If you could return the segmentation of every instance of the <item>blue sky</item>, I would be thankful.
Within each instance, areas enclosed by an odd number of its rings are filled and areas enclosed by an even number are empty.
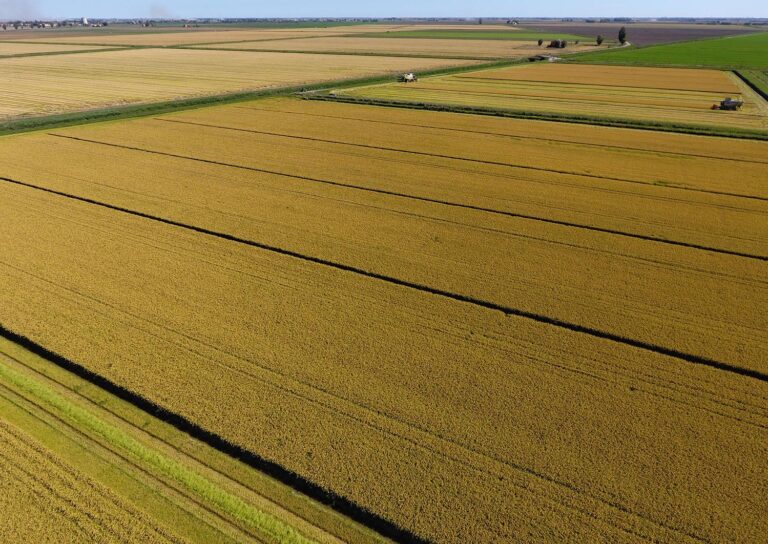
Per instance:
[[[653,17],[657,16],[740,17],[768,17],[768,0],[740,0],[733,2],[718,0],[647,0],[631,2],[603,0],[575,2],[571,0],[550,0],[546,2],[515,2],[496,0],[380,0],[373,1],[333,0],[246,1],[240,0],[149,0],[127,1],[104,0],[97,2],[85,0],[0,0],[0,20],[17,18],[107,17],[311,17],[323,16],[334,17],[346,16],[369,17],[403,16],[459,16],[464,17],[487,16],[515,17],[618,16]]]

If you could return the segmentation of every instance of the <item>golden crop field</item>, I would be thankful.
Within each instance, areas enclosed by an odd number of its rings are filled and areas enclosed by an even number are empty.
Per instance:
[[[406,137],[364,121],[319,117],[325,115],[361,114],[369,108],[287,100],[252,103],[292,110],[297,114],[229,106],[194,111],[153,120],[63,130],[23,138],[0,152],[7,177],[194,225],[506,307],[518,309],[760,371],[768,370],[765,338],[759,333],[766,317],[757,308],[768,301],[761,279],[768,256],[766,206],[754,200],[697,190],[691,197],[668,185],[686,186],[688,177],[680,172],[690,160],[675,156],[656,158],[659,169],[646,171],[651,180],[661,175],[666,186],[615,178],[620,164],[625,171],[640,170],[653,153],[598,148],[589,154],[592,160],[606,165],[597,178],[560,173],[550,157],[576,168],[582,149],[570,144],[551,145],[539,153],[550,168],[525,169],[486,162],[500,159],[499,152],[535,160],[534,145],[483,135],[413,127]],[[756,187],[768,171],[768,163],[745,163],[740,184],[734,175],[720,179],[734,193],[750,188],[746,173],[752,171]],[[702,167],[728,175],[734,163],[725,157],[700,160]],[[77,156],[83,159],[51,171],[35,166],[46,158]],[[482,152],[464,161],[454,158],[456,141]],[[728,301],[751,299],[757,305],[722,313]],[[111,164],[139,163],[122,174],[112,172]],[[408,173],[416,169],[422,185],[415,188]],[[555,209],[565,190],[569,192],[568,206]],[[299,152],[292,161],[281,152],[287,146]],[[508,262],[511,254],[537,257]],[[712,233],[713,216],[723,227]],[[246,167],[245,171],[205,161]],[[569,263],[560,267],[541,266],[550,262]],[[220,191],[232,187],[231,199]]]
[[[0,420],[0,484],[3,490],[0,494],[0,533],[4,542],[38,542],[75,543],[90,542],[139,543],[183,543],[108,489],[73,468],[19,430]]]
[[[0,213],[24,209],[24,215],[0,228],[0,241],[11,250],[4,255],[0,297],[7,326],[231,440],[280,463],[432,540],[506,542],[524,530],[536,541],[555,534],[564,539],[623,541],[637,538],[753,541],[768,529],[765,518],[751,506],[765,501],[766,417],[760,401],[768,392],[760,381],[556,327],[408,289],[353,274],[30,189],[3,184]]]
[[[60,45],[29,43],[20,43],[0,41],[0,57],[20,55],[25,55],[45,53],[53,53],[82,51],[97,50],[102,48],[95,46],[69,45]]]
[[[249,41],[225,44],[227,49],[248,50],[267,50],[280,51],[340,53],[391,54],[404,55],[486,59],[517,58],[540,54],[549,50],[538,47],[535,38],[528,41],[505,40],[471,39],[376,38],[349,36],[333,36],[269,41]],[[593,43],[568,46],[568,52],[576,52],[598,49]],[[199,47],[202,48],[216,48],[225,46],[213,44]]]
[[[0,216],[14,219],[0,223],[0,324],[269,461],[274,462],[423,538],[440,542],[508,542],[525,533],[530,541],[754,541],[768,531],[768,521],[754,505],[768,502],[763,479],[768,451],[766,400],[766,239],[766,142],[745,141],[732,150],[728,139],[287,99],[268,99],[137,120],[45,131],[0,139]]]
[[[0,118],[56,113],[142,102],[169,100],[188,97],[272,88],[367,76],[405,70],[416,70],[450,66],[470,61],[329,55],[313,56],[307,69],[307,57],[299,54],[287,54],[165,49],[136,49],[71,55],[43,56],[1,59],[3,77],[0,83]]]
[[[711,70],[579,65],[551,63],[538,63],[498,69],[426,78],[412,84],[387,84],[339,91],[350,96],[388,100],[456,105],[520,111],[580,115],[601,119],[630,119],[694,125],[703,125],[768,130],[768,107],[761,98],[735,76],[726,72]],[[711,110],[712,106],[728,96],[742,97],[745,106],[738,112]]]

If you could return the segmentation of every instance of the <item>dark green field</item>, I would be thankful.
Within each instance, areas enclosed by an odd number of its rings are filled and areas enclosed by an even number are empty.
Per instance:
[[[545,32],[502,30],[465,30],[442,29],[438,30],[395,31],[363,34],[367,37],[396,38],[454,39],[513,40],[521,41],[542,39],[547,40],[559,39],[588,41],[595,38],[564,33],[558,34],[551,31]]]
[[[736,36],[638,48],[630,48],[602,52],[583,56],[578,59],[579,62],[633,65],[705,67],[729,69],[768,70],[768,32],[748,35]]]
[[[747,70],[739,72],[739,73],[762,92],[764,95],[768,95],[768,70]]]

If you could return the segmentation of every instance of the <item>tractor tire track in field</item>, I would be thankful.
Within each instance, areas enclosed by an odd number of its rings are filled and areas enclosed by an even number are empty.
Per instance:
[[[653,155],[660,155],[672,157],[687,157],[713,159],[754,164],[768,164],[768,160],[764,161],[751,159],[746,159],[682,152],[678,152],[609,144],[598,144],[565,139],[547,138],[532,136],[524,136],[508,133],[445,127],[437,125],[429,125],[341,116],[283,110],[258,108],[246,106],[232,106],[233,108],[266,113],[275,113],[343,120],[380,124],[431,129],[443,131],[485,135],[501,137],[517,140],[529,140],[563,144],[581,147],[586,147],[599,149],[604,148],[622,150],[636,151]]]
[[[474,297],[451,292],[410,281],[344,264],[224,233],[122,207],[8,178],[0,177],[2,181],[94,205],[222,239],[255,247],[260,249],[348,272],[438,296],[511,315],[528,319],[541,323],[615,342],[678,359],[689,363],[701,365],[768,382],[768,373],[752,369],[743,368],[734,364],[680,351],[676,349],[639,340],[533,312],[510,307]]]
[[[596,179],[652,186],[658,186],[654,183],[630,179],[553,169],[463,157],[433,153],[428,152],[355,143],[306,136],[302,136],[226,126],[164,118],[152,118],[157,121],[205,127],[256,134],[309,141],[388,151],[424,156],[505,167],[581,176]],[[768,197],[741,194],[672,185],[668,188],[688,191],[764,201],[768,201]]]
[[[214,165],[270,174],[296,179],[408,199],[506,216],[590,231],[598,232],[653,242],[763,261],[768,261],[768,256],[749,253],[680,241],[614,229],[554,219],[546,217],[494,209],[470,204],[466,204],[396,192],[329,180],[289,174],[288,173],[178,154],[78,137],[53,133],[49,133],[50,136],[101,145],[205,163]],[[22,183],[12,179],[0,176],[0,180]],[[33,186],[42,190],[43,187]]]

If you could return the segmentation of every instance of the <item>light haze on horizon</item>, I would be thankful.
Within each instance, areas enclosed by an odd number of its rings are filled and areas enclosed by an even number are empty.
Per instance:
[[[724,2],[720,0],[687,0],[672,2],[668,0],[649,0],[634,3],[606,0],[579,2],[556,0],[544,3],[514,2],[495,0],[460,1],[454,0],[392,0],[376,2],[365,2],[348,0],[302,1],[281,2],[267,1],[219,0],[215,2],[200,0],[143,0],[132,2],[73,0],[0,0],[0,20],[47,18],[163,18],[246,17],[250,18],[335,17],[581,17],[735,17],[768,18],[768,3],[764,0],[744,0],[737,2]]]

